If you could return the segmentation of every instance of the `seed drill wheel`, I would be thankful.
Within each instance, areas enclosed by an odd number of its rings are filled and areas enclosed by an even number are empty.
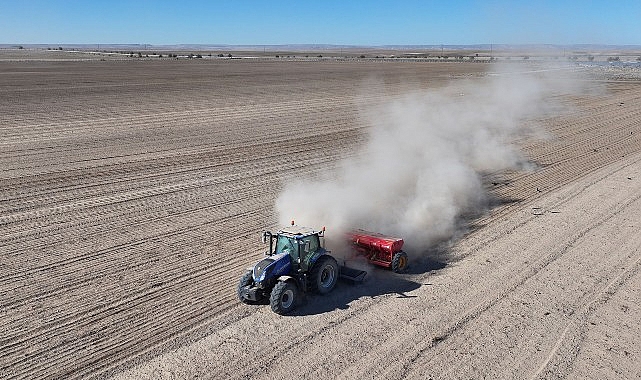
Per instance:
[[[314,291],[320,294],[328,294],[335,286],[339,276],[339,270],[337,262],[333,257],[325,255],[320,257],[313,267],[311,275],[312,285]]]
[[[270,298],[271,310],[279,314],[286,314],[292,311],[296,306],[298,289],[296,285],[289,281],[279,281],[273,288]]]
[[[400,251],[393,256],[391,268],[393,272],[398,273],[402,272],[407,269],[408,265],[408,258],[406,253],[402,251]]]

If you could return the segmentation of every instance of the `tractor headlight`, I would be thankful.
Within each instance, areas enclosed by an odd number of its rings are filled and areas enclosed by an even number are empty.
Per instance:
[[[265,278],[268,278],[273,268],[272,265],[275,259],[271,258],[265,258],[256,265],[253,270],[253,274],[254,282],[258,284],[259,283],[265,280]]]

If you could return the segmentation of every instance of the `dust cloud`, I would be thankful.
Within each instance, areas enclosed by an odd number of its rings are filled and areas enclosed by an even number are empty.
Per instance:
[[[482,182],[482,174],[508,169],[531,170],[532,166],[513,143],[520,135],[540,133],[527,121],[562,110],[551,100],[556,95],[578,89],[568,77],[569,68],[563,67],[533,69],[521,64],[511,64],[479,78],[453,81],[447,86],[432,90],[418,91],[402,96],[396,96],[387,103],[364,108],[361,117],[370,127],[368,139],[359,154],[340,163],[339,168],[320,179],[288,182],[277,199],[275,206],[282,224],[294,219],[298,224],[316,227],[327,226],[329,235],[337,236],[343,231],[353,228],[360,228],[398,236],[405,239],[407,247],[422,250],[438,242],[451,238],[457,231],[461,215],[472,212],[482,212],[487,206],[487,198]]]

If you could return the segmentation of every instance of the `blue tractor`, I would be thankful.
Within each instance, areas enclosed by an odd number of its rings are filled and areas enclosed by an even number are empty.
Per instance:
[[[238,285],[237,292],[240,301],[247,304],[261,303],[268,299],[272,310],[279,314],[286,314],[295,309],[299,297],[305,292],[312,291],[322,295],[331,291],[335,286],[339,277],[358,282],[364,279],[366,272],[338,265],[337,261],[324,247],[324,229],[317,231],[310,228],[293,225],[283,229],[274,234],[268,231],[263,232],[263,240],[265,244],[269,243],[269,250],[264,258],[242,276]]]

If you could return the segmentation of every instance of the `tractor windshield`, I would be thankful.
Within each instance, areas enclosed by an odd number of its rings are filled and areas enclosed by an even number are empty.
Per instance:
[[[298,253],[297,246],[295,239],[282,235],[278,235],[277,240],[275,253],[277,254],[286,252],[291,255]]]

